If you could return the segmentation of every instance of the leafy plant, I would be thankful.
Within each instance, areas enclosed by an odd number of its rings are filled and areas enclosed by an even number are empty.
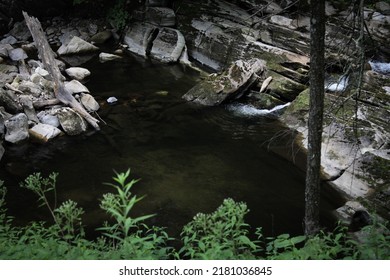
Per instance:
[[[126,1],[124,0],[117,0],[114,6],[112,6],[109,10],[107,15],[107,19],[116,29],[121,30],[125,27],[127,23],[130,18],[130,16],[126,9],[125,10],[126,5]]]
[[[238,203],[230,198],[224,200],[222,204],[214,213],[208,214],[198,213],[191,222],[185,225],[181,234],[183,243],[183,247],[179,251],[184,257],[192,259],[253,259],[259,248],[257,241],[251,241],[248,236],[249,232],[249,226],[244,221],[244,217],[249,211],[245,203],[242,202]]]

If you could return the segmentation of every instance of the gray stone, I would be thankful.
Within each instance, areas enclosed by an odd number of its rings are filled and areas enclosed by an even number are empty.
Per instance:
[[[87,87],[86,87],[78,81],[77,80],[73,80],[69,82],[65,82],[65,87],[67,90],[73,94],[84,92],[89,93],[89,91]]]
[[[145,19],[146,21],[159,26],[167,27],[171,27],[175,26],[176,22],[176,17],[175,13],[172,9],[168,8],[158,7],[151,7],[146,10]]]
[[[183,98],[189,101],[193,101],[204,105],[211,106],[218,105],[225,101],[240,98],[245,92],[257,79],[256,73],[262,72],[264,69],[264,61],[257,59],[252,59],[247,61],[239,60],[233,63],[227,70],[220,74],[212,74],[206,80],[202,81],[196,85],[185,94]]]
[[[7,120],[12,117],[12,115],[6,112],[4,108],[5,107],[0,107],[0,135],[3,135],[5,132],[5,127],[4,122]]]
[[[94,112],[98,110],[99,110],[100,107],[98,103],[94,98],[93,96],[89,94],[81,93],[81,103],[88,112]]]
[[[70,41],[68,44],[64,44],[59,48],[57,52],[59,55],[63,55],[80,54],[98,51],[100,49],[99,48],[91,44],[76,36],[74,36]]]
[[[50,77],[50,75],[48,71],[40,67],[37,67],[34,71],[35,73],[40,75],[42,77],[46,79]]]
[[[70,30],[65,30],[61,31],[64,33],[59,37],[59,41],[64,45],[68,44],[72,39],[72,38],[76,36],[80,36],[80,34],[78,30],[72,29],[68,29]]]
[[[13,49],[13,47],[9,44],[0,44],[0,57],[7,58],[9,57],[9,51]]]
[[[20,41],[27,41],[31,38],[31,34],[25,22],[24,21],[22,22],[16,22],[13,27],[10,31],[9,34],[13,36]]]
[[[112,36],[112,32],[108,30],[105,30],[98,33],[91,37],[91,42],[93,42],[97,44],[102,44],[109,40]]]
[[[21,143],[29,138],[28,127],[28,120],[27,116],[23,113],[21,113],[16,115],[5,121],[6,132],[5,139],[8,142],[15,144]]]
[[[16,66],[4,64],[0,64],[0,84],[3,85],[7,83],[12,83],[13,79],[17,76],[18,72],[18,68]]]
[[[35,109],[34,109],[32,100],[31,96],[23,95],[22,94],[19,98],[19,101],[22,106],[24,110],[24,112],[28,118],[28,120],[33,122],[35,123],[39,123],[39,121],[37,117]]]
[[[8,44],[12,45],[16,43],[17,43],[17,39],[15,37],[11,36],[7,36],[7,37],[1,40],[0,43],[1,44]]]
[[[90,35],[94,35],[98,32],[98,28],[97,24],[93,23],[89,23],[88,26],[88,30]]]
[[[30,137],[42,142],[46,142],[56,137],[62,133],[58,128],[50,125],[46,124],[39,123],[31,128],[29,131],[30,135]]]
[[[86,131],[87,129],[87,124],[85,120],[77,113],[72,109],[70,108],[63,108],[57,112],[57,115],[61,126],[66,134],[71,135],[77,135],[82,133]]]
[[[293,23],[293,20],[289,18],[283,16],[277,15],[275,15],[270,18],[270,23],[271,23],[284,27],[291,29],[296,29],[296,28]]]
[[[178,61],[184,49],[185,45],[185,41],[184,37],[181,32],[175,29],[167,28],[162,28],[159,32],[157,38],[153,41],[153,45],[150,53],[150,57],[164,63],[172,63]]]
[[[84,79],[89,76],[90,76],[91,72],[88,69],[80,67],[71,67],[65,70],[66,74],[73,79],[79,80],[80,81]]]
[[[114,54],[104,53],[100,53],[99,56],[99,61],[103,63],[109,61],[121,59],[123,57]]]
[[[14,61],[18,61],[23,60],[27,58],[29,58],[28,57],[25,51],[21,48],[15,48],[17,49],[13,49],[8,52],[10,58]]]
[[[128,46],[128,50],[131,52],[146,58],[150,50],[152,42],[153,37],[153,33],[156,31],[156,27],[150,24],[146,23],[133,23],[128,29],[125,34],[123,42]]]
[[[23,92],[27,94],[28,93],[36,97],[40,96],[43,91],[42,87],[30,81],[22,81],[19,86],[18,89]]]
[[[55,127],[59,127],[60,124],[59,121],[58,117],[55,115],[45,111],[42,111],[37,114],[37,116],[38,118],[41,123],[50,125]]]
[[[383,14],[388,15],[390,14],[390,4],[386,2],[382,1],[375,3],[375,5],[376,9]]]

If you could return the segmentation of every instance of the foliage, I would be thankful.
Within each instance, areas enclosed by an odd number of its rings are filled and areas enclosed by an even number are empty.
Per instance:
[[[200,213],[195,216],[191,222],[184,226],[182,233],[183,246],[179,252],[186,257],[192,259],[253,259],[259,247],[256,241],[251,241],[248,236],[248,230],[249,226],[244,222],[244,217],[249,211],[245,203],[238,203],[230,199],[225,199],[222,204],[214,213],[208,214],[204,214]]]
[[[127,23],[130,18],[129,14],[125,8],[126,4],[126,0],[118,0],[115,5],[110,8],[109,11],[107,15],[107,19],[116,29],[121,30],[125,27]]]
[[[7,216],[5,203],[6,189],[0,180],[0,259],[168,259],[262,259],[303,259],[390,259],[390,238],[388,224],[376,222],[360,231],[358,235],[352,235],[343,227],[339,227],[333,232],[322,232],[309,238],[284,234],[271,238],[263,238],[260,227],[252,234],[249,227],[244,220],[245,216],[249,211],[245,203],[226,198],[216,211],[210,214],[197,214],[183,229],[181,235],[182,246],[176,251],[167,244],[173,240],[162,228],[148,226],[144,224],[152,215],[132,217],[132,208],[144,197],[138,197],[130,192],[138,180],[129,180],[130,170],[123,173],[118,173],[113,177],[114,183],[107,184],[114,189],[114,193],[105,194],[100,205],[112,218],[111,223],[106,222],[99,230],[103,234],[95,240],[86,240],[81,219],[84,212],[76,203],[70,200],[64,202],[58,208],[50,206],[48,194],[55,191],[57,174],[53,173],[48,178],[44,178],[38,173],[29,176],[21,186],[31,190],[37,194],[40,202],[52,211],[54,223],[50,225],[44,222],[35,222],[23,227],[13,226],[13,218]]]

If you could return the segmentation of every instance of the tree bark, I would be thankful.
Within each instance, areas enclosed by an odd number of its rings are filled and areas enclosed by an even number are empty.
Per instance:
[[[48,43],[39,21],[37,18],[31,17],[25,12],[22,13],[26,21],[26,25],[27,25],[37,46],[38,52],[45,68],[50,74],[55,84],[55,90],[54,90],[56,98],[64,104],[68,105],[78,113],[89,123],[96,129],[99,130],[98,120],[91,116],[73,96],[69,91],[67,91],[62,80],[62,75],[56,63],[53,51]]]
[[[308,148],[305,193],[305,216],[304,220],[305,226],[305,234],[310,236],[316,234],[320,228],[319,218],[320,194],[320,177],[321,155],[321,149],[323,125],[324,91],[324,75],[325,23],[325,0],[312,1],[310,5],[311,7],[311,18],[310,39],[311,43],[310,60],[310,103],[308,125]]]

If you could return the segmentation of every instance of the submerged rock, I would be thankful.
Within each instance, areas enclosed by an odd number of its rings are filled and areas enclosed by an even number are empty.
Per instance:
[[[21,143],[29,138],[28,127],[28,120],[27,116],[23,113],[20,113],[16,115],[5,121],[6,132],[5,136],[5,140],[8,142],[15,144]]]
[[[208,106],[218,105],[227,100],[232,100],[241,97],[248,88],[256,81],[257,77],[256,73],[262,72],[264,69],[264,61],[257,59],[252,59],[247,61],[239,60],[235,62],[225,71],[221,74],[210,75],[207,80],[202,81],[196,85],[185,94],[183,98],[189,101],[193,101]]]

